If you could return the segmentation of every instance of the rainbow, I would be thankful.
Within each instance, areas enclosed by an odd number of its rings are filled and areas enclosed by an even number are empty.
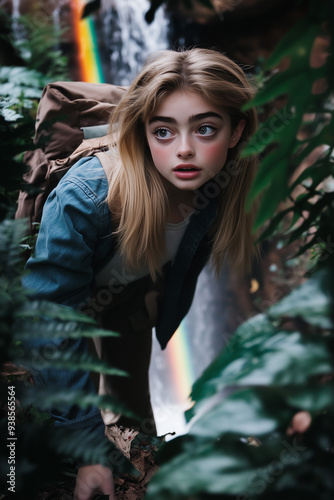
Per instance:
[[[181,407],[185,409],[189,407],[189,396],[193,382],[195,381],[195,374],[193,364],[190,353],[188,333],[183,321],[174,335],[168,345],[165,351],[168,361],[168,367],[171,375],[173,390],[178,403]],[[82,19],[81,15],[84,4],[81,0],[72,0],[74,27],[76,38],[78,59],[80,70],[81,80],[94,83],[104,83],[103,75],[93,19],[88,18]]]
[[[168,357],[168,363],[171,370],[173,387],[179,403],[183,407],[189,407],[190,402],[189,397],[192,385],[195,380],[195,372],[190,350],[189,333],[185,326],[185,322],[182,322],[180,326],[170,341],[165,351]]]
[[[85,2],[81,0],[72,0],[71,4],[73,15],[73,20],[76,44],[77,48],[78,65],[80,69],[80,80],[93,83],[104,83],[104,80],[101,61],[99,53],[95,28],[93,19],[89,17],[82,19],[81,16]]]

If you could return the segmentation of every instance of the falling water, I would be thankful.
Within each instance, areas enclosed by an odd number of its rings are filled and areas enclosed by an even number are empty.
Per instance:
[[[16,40],[20,40],[23,36],[22,29],[19,22],[19,18],[21,14],[20,9],[20,0],[12,0],[12,31],[13,35]]]
[[[54,2],[53,6],[52,7],[52,16],[54,28],[54,32],[59,35],[61,31],[61,20],[62,10],[64,6],[68,3],[68,0],[62,0],[60,1]],[[60,50],[60,38],[59,40],[56,47],[55,45],[55,49]]]
[[[149,0],[115,0],[111,4],[106,2],[102,10],[102,26],[104,42],[104,72],[108,66],[107,71],[106,80],[118,85],[128,85],[141,68],[147,56],[159,50],[167,48],[168,44],[167,38],[168,32],[168,20],[163,8],[159,8],[156,13],[154,21],[149,25],[145,20],[144,16],[150,6]]]
[[[12,15],[13,19],[17,19],[20,15],[20,0],[12,0]]]
[[[204,267],[199,277],[193,303],[187,315],[183,321],[183,330],[182,335],[186,336],[188,355],[191,361],[194,382],[227,343],[231,336],[224,330],[228,320],[228,312],[224,306],[228,300],[228,294],[226,286],[227,274],[224,270],[217,280],[210,265]],[[154,339],[150,374],[151,396],[158,432],[163,435],[174,431],[176,435],[183,434],[187,428],[183,412],[189,407],[189,402],[185,401],[182,403],[177,396],[174,384],[171,380],[170,372],[171,368],[168,363],[166,354],[169,348],[162,352],[156,339]],[[181,335],[178,331],[175,335]]]

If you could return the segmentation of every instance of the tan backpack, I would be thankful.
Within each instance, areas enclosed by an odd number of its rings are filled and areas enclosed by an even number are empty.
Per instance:
[[[108,135],[108,123],[116,105],[124,94],[126,88],[107,84],[99,84],[83,82],[56,82],[49,84],[44,88],[37,111],[34,142],[37,147],[33,150],[25,153],[24,160],[29,167],[29,171],[24,176],[28,189],[19,193],[18,206],[15,217],[28,219],[31,231],[34,232],[35,223],[40,222],[44,204],[48,195],[73,164],[83,157],[106,151],[110,142]],[[99,154],[99,158],[103,165],[103,156]]]

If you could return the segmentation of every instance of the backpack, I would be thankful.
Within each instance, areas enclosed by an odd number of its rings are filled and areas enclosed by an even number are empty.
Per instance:
[[[37,110],[34,141],[36,148],[32,151],[27,151],[24,156],[24,162],[29,166],[29,171],[24,175],[25,189],[19,193],[18,204],[15,218],[28,218],[31,233],[36,232],[36,223],[40,222],[45,201],[50,193],[73,164],[83,157],[97,154],[103,166],[103,155],[98,154],[107,150],[110,143],[110,136],[108,136],[108,122],[117,104],[124,94],[126,88],[107,84],[80,82],[55,82],[47,85],[44,89]]]

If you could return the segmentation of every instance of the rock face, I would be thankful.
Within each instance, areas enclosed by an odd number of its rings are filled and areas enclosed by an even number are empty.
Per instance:
[[[277,7],[281,8],[292,3],[285,0],[271,0],[269,3],[268,0],[211,0],[213,8],[208,8],[199,0],[194,0],[191,2],[181,2],[173,0],[167,0],[167,5],[168,9],[191,19],[195,22],[202,23],[216,23],[224,17],[227,12],[232,13],[237,17],[254,16],[258,16],[275,11]]]
[[[175,47],[195,45],[210,48],[217,48],[224,51],[231,58],[243,64],[255,66],[261,58],[267,58],[277,43],[297,20],[307,11],[309,1],[303,1],[302,5],[296,6],[285,0],[273,0],[269,2],[265,0],[213,0],[216,11],[208,10],[198,1],[193,2],[194,10],[186,10],[179,1],[170,0],[167,4],[171,17],[170,45]]]
[[[194,0],[191,2],[181,2],[173,0],[168,0],[167,5],[168,9],[190,19],[195,22],[200,23],[206,23],[213,24],[219,22],[224,16],[226,12],[232,12],[236,14],[236,16],[261,15],[265,12],[270,11],[279,5],[282,6],[282,3],[288,3],[283,0],[272,0],[269,2],[266,0],[211,0],[213,8],[206,7],[200,0]]]

